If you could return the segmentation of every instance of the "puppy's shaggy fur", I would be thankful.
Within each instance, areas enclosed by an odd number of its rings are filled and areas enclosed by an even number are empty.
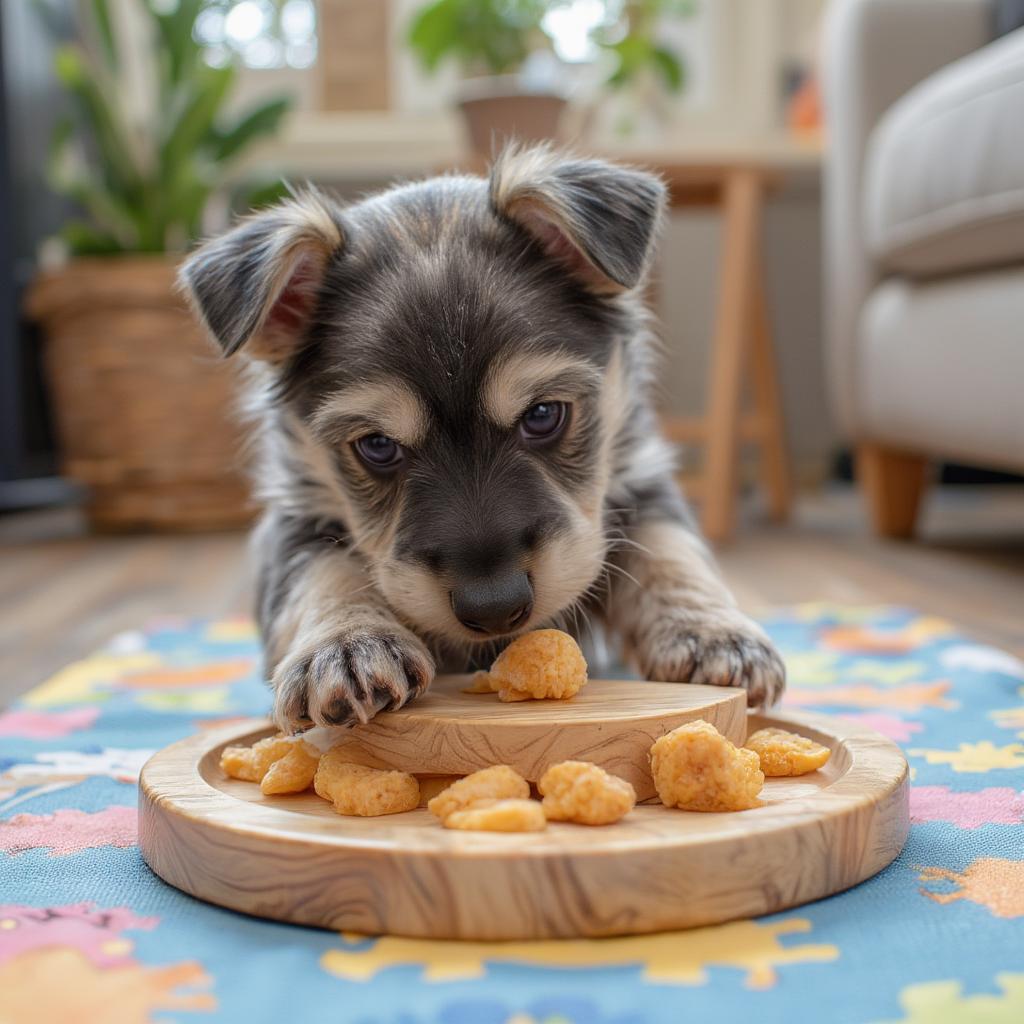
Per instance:
[[[444,177],[400,187],[343,209],[312,190],[248,219],[191,255],[180,276],[196,310],[225,353],[249,356],[250,399],[262,454],[257,483],[266,511],[252,543],[259,566],[258,614],[281,727],[365,721],[381,708],[397,707],[427,687],[438,665],[460,670],[489,660],[510,635],[541,626],[602,622],[649,678],[746,687],[751,704],[772,703],[784,687],[784,667],[762,630],[738,610],[693,526],[672,476],[672,453],[659,435],[651,403],[652,339],[640,295],[666,199],[661,182],[646,173],[536,150],[506,151],[486,178]]]

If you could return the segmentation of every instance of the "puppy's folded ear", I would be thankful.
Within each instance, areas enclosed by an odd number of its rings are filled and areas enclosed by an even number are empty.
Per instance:
[[[653,175],[596,160],[561,157],[546,147],[521,150],[510,146],[497,159],[490,173],[490,197],[495,213],[518,223],[539,242],[551,257],[564,265],[595,292],[614,293],[634,288],[643,280],[652,256],[653,244],[666,203],[666,186]]]
[[[272,208],[247,217],[227,233],[203,245],[186,260],[179,271],[179,283],[205,326],[227,356],[245,346],[248,355],[274,362],[286,360],[300,342],[310,318],[329,258],[342,249],[344,241],[338,211],[325,196],[310,189]]]

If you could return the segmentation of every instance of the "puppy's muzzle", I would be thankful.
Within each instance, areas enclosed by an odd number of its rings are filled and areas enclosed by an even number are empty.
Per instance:
[[[533,589],[528,573],[520,570],[511,570],[500,574],[463,583],[453,588],[450,593],[451,606],[456,618],[471,631],[485,635],[500,635],[510,633],[528,620],[533,608]]]

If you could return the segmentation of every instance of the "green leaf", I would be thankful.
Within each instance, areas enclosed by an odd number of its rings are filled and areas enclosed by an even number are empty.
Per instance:
[[[115,105],[110,102],[101,89],[98,76],[92,74],[82,51],[75,45],[67,45],[56,49],[54,56],[54,70],[59,80],[73,96],[96,144],[105,176],[111,186],[129,191],[139,188],[139,174],[130,155],[127,137]]]
[[[546,13],[562,0],[436,0],[416,13],[408,31],[408,43],[418,55],[425,69],[432,72],[447,58],[456,59],[465,69],[476,70],[482,67],[495,74],[514,71],[523,63],[538,41],[548,42],[541,23]]]
[[[182,110],[173,124],[161,149],[160,160],[164,180],[171,180],[177,175],[178,169],[210,134],[217,116],[235,79],[236,71],[232,66],[221,68],[203,68],[200,74],[196,75]]]
[[[444,58],[456,50],[459,28],[459,0],[439,0],[439,2],[426,6],[416,15],[411,24],[408,36],[409,43],[419,56],[426,70],[434,72]]]
[[[179,85],[201,60],[202,46],[194,39],[193,32],[196,19],[206,0],[178,0],[175,6],[166,11],[159,0],[145,0],[146,6],[155,24],[163,50],[162,56],[167,62],[169,82],[172,87]]]
[[[665,47],[653,47],[650,54],[650,58],[654,68],[658,73],[669,90],[673,92],[679,92],[684,84],[684,66],[676,54],[671,50]]]
[[[291,97],[281,97],[265,103],[251,110],[227,131],[213,130],[210,147],[212,158],[219,162],[226,162],[258,138],[276,132],[284,116],[292,106]]]
[[[92,0],[93,19],[96,26],[102,49],[109,68],[113,71],[117,71],[118,63],[118,57],[116,41],[113,29],[108,0]]]
[[[60,237],[64,240],[72,254],[77,256],[92,255],[110,255],[124,251],[117,240],[108,234],[92,225],[82,221],[68,221],[62,227],[59,233]]]

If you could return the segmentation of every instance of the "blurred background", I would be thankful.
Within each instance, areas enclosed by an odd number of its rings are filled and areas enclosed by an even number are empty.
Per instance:
[[[3,0],[0,16],[0,699],[13,695],[113,632],[155,614],[219,614],[247,607],[242,529],[253,518],[232,409],[233,367],[217,361],[173,290],[174,264],[199,239],[308,180],[348,200],[393,182],[459,168],[478,172],[505,138],[544,140],[652,168],[667,178],[674,200],[650,292],[666,350],[660,397],[667,431],[682,444],[681,475],[743,601],[750,605],[821,599],[907,603],[951,616],[1019,650],[1024,589],[1024,402],[1024,51],[1024,1],[1001,0]]]

